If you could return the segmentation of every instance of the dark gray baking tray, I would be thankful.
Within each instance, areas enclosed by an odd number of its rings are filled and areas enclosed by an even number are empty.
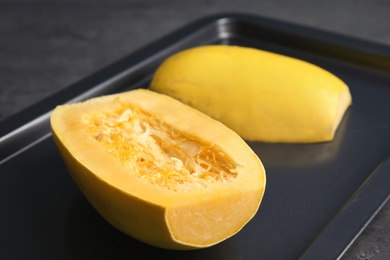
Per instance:
[[[0,259],[148,259],[154,257],[176,259],[334,259],[340,257],[388,199],[390,192],[390,161],[386,159],[390,153],[390,48],[371,43],[268,19],[237,14],[228,14],[203,18],[126,57],[109,67],[77,83],[24,111],[0,123]],[[299,58],[319,65],[337,75],[349,85],[353,98],[353,105],[346,113],[333,142],[317,144],[278,144],[250,143],[263,162],[267,170],[267,188],[263,202],[258,213],[248,225],[237,235],[211,248],[192,251],[172,251],[151,247],[124,235],[107,224],[86,201],[68,174],[51,138],[49,120],[50,111],[58,104],[77,101],[100,95],[119,92],[142,87],[147,88],[155,69],[165,57],[183,49],[203,44],[224,44],[250,46]]]

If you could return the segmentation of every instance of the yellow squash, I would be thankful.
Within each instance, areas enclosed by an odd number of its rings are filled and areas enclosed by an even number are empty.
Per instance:
[[[147,90],[140,89],[123,93],[95,98],[81,103],[59,106],[52,113],[51,122],[54,139],[71,175],[88,200],[105,219],[119,230],[143,242],[163,248],[176,249],[193,249],[207,247],[223,241],[241,230],[256,213],[263,197],[266,182],[265,171],[260,160],[243,140],[234,132],[221,123],[190,107],[170,97]]]
[[[348,86],[336,76],[317,66],[301,60],[273,53],[252,48],[234,46],[212,45],[192,48],[173,55],[164,61],[157,70],[151,83],[150,90],[169,95],[201,111],[222,122],[235,131],[244,139],[254,141],[298,143],[322,142],[332,140],[340,122],[345,112],[351,103],[351,96]]]

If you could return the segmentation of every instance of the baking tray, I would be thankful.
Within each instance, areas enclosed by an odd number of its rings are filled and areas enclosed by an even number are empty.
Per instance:
[[[390,152],[390,48],[380,45],[279,21],[243,14],[221,14],[200,19],[133,53],[112,65],[65,89],[0,123],[0,259],[149,259],[154,257],[176,259],[333,259],[341,257],[387,200],[390,193],[390,163],[387,159]],[[332,142],[315,144],[286,144],[248,143],[262,160],[267,170],[267,187],[263,202],[257,214],[244,229],[235,236],[210,248],[191,251],[171,251],[148,246],[125,235],[113,228],[99,216],[82,195],[68,174],[51,137],[49,120],[50,112],[56,105],[83,100],[96,96],[124,91],[136,88],[147,88],[154,71],[164,58],[182,49],[205,44],[223,44],[249,46],[299,58],[316,64],[334,73],[349,85],[353,98],[353,105],[347,112]]]

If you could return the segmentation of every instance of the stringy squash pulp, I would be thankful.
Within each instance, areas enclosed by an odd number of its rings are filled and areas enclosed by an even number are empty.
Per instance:
[[[118,229],[143,242],[160,247],[174,249],[191,249],[211,246],[224,240],[238,232],[257,212],[265,190],[265,172],[261,161],[237,134],[222,124],[170,97],[147,90],[140,89],[124,93],[96,98],[81,103],[59,106],[53,112],[51,122],[54,139],[73,178],[89,201],[106,220]]]

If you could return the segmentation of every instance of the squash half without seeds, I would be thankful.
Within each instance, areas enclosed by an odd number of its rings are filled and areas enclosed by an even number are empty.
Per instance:
[[[294,58],[253,48],[233,46],[212,45],[191,48],[177,53],[169,57],[158,67],[150,86],[151,90],[171,96],[203,112],[220,121],[239,134],[242,138],[252,141],[295,143],[307,143],[331,141],[347,109],[351,104],[351,96],[348,86],[341,80],[333,74],[313,64]]]
[[[192,249],[208,247],[227,239],[242,229],[257,212],[265,190],[266,177],[264,168],[258,157],[238,135],[221,123],[186,105],[170,97],[147,90],[140,89],[124,93],[95,98],[81,103],[59,106],[52,113],[51,122],[54,139],[71,175],[88,200],[105,219],[119,230],[141,241],[159,247],[171,249]]]

